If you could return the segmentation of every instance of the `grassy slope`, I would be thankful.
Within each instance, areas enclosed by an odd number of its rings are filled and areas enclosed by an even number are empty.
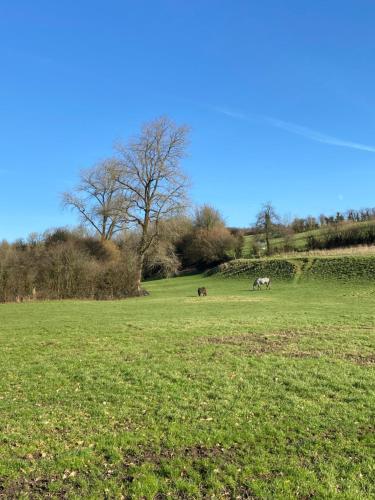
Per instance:
[[[317,229],[318,230],[307,231],[302,233],[298,233],[294,235],[291,239],[291,243],[295,249],[301,250],[305,250],[308,236],[312,235],[318,237],[321,235],[323,230]],[[252,241],[254,237],[253,235],[248,235],[244,237],[243,255],[244,259],[250,256],[250,246]],[[280,246],[283,244],[283,238],[271,238],[271,247]]]
[[[332,281],[336,283],[340,281],[351,283],[355,287],[355,283],[366,282],[375,280],[375,254],[353,255],[346,255],[340,256],[336,255],[300,256],[296,257],[289,257],[285,256],[275,257],[268,257],[256,259],[236,259],[222,264],[206,272],[207,276],[215,274],[224,278],[244,278],[253,279],[260,276],[269,276],[273,281],[282,280],[293,280],[295,281],[316,279],[314,280]]]
[[[300,233],[298,233],[293,235],[290,242],[296,250],[300,251],[306,249],[307,241],[309,236],[313,236],[319,239],[327,231],[326,227]],[[251,242],[255,236],[249,235],[245,237],[243,249],[243,257],[247,258],[251,255],[250,248]],[[371,221],[365,221],[363,222],[350,223],[346,222],[343,227],[346,229],[353,227],[366,227],[375,223]],[[283,245],[283,238],[273,238],[271,241],[271,247],[279,247]]]
[[[275,284],[273,291],[249,292],[248,281],[194,276],[148,283],[151,297],[114,302],[56,302],[0,305],[0,496],[14,498],[27,491],[33,496],[52,494],[97,498],[116,497],[153,498],[158,492],[174,498],[227,497],[295,498],[320,497],[369,498],[375,496],[374,478],[374,331],[374,287],[324,284]],[[208,287],[209,297],[199,299],[194,295],[198,284]]]

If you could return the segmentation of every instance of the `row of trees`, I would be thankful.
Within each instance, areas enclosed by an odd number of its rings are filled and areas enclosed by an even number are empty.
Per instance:
[[[74,230],[60,229],[46,232],[42,235],[32,234],[27,241],[17,241],[11,245],[5,241],[0,244],[0,301],[28,300],[33,298],[46,299],[83,298],[110,299],[146,293],[138,288],[139,258],[138,252],[142,235],[139,231],[127,229],[109,239],[93,236],[83,227]],[[205,205],[196,209],[194,217],[177,216],[159,220],[157,235],[150,244],[144,258],[142,272],[143,278],[173,276],[183,268],[205,269],[241,254],[243,245],[243,234],[233,234],[227,229],[219,212],[210,206]]]
[[[119,298],[134,295],[136,291],[136,268],[134,255],[121,245],[106,241],[102,241],[86,235],[79,231],[57,230],[39,237],[34,236],[27,242],[21,241],[11,244],[4,242],[0,246],[0,301],[2,302],[35,298],[42,299],[89,298],[103,299],[108,298]]]
[[[0,302],[26,298],[119,298],[141,293],[138,287],[139,271],[139,251],[142,232],[135,227],[126,226],[119,232],[111,222],[106,228],[114,227],[112,234],[108,231],[94,235],[83,226],[75,230],[59,229],[47,232],[41,235],[32,234],[27,241],[17,241],[12,244],[4,242],[0,245]],[[237,228],[228,229],[220,213],[212,206],[204,205],[196,209],[193,216],[181,214],[159,219],[157,230],[153,229],[153,238],[144,256],[142,267],[143,278],[175,276],[181,269],[205,269],[232,258],[241,257],[244,244],[244,231]],[[292,249],[291,233],[287,226],[281,222],[271,203],[267,203],[262,208],[257,217],[255,238],[252,239],[252,256],[271,254],[276,248],[270,241],[276,237],[282,237],[276,251]],[[375,240],[375,225],[370,223],[361,225],[345,224],[331,225],[324,231],[308,238],[308,249],[331,248],[359,244],[373,244]],[[99,219],[90,215],[94,223]]]
[[[322,214],[317,218],[310,216],[303,218],[295,217],[290,224],[286,224],[296,233],[299,233],[313,230],[320,227],[335,226],[338,224],[345,222],[363,222],[373,220],[375,219],[375,208],[365,208],[357,210],[350,209],[345,212],[338,212],[334,215],[328,215]]]

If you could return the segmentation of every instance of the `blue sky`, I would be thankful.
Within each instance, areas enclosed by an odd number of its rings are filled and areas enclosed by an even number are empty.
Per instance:
[[[230,225],[244,226],[252,222],[261,203],[270,199],[282,215],[306,215],[375,205],[375,3],[371,0],[226,0],[154,0],[114,1],[0,0],[0,238],[14,239],[49,228],[75,223],[75,216],[60,209],[59,194],[75,184],[79,170],[111,154],[113,142],[137,132],[141,123],[163,114],[192,127],[190,154],[183,164],[193,181],[192,198],[195,203],[210,203],[220,209]]]

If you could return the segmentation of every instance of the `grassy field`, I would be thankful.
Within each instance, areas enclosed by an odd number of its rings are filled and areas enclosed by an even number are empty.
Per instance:
[[[250,292],[247,280],[193,276],[147,283],[150,297],[108,302],[70,301],[0,305],[0,498],[302,498],[375,498],[374,400],[375,284],[276,282],[270,291]],[[209,297],[196,298],[196,287],[207,286]]]

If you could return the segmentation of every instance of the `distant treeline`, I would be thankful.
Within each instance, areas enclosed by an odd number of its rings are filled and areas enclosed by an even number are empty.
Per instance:
[[[59,229],[48,231],[42,235],[31,235],[27,241],[21,240],[11,243],[4,241],[0,244],[0,302],[39,299],[63,299],[70,298],[111,299],[122,298],[139,294],[137,283],[137,253],[141,233],[135,229],[123,232],[110,240],[104,240],[81,227],[75,230]],[[184,270],[205,270],[243,255],[245,229],[227,228],[220,213],[212,207],[204,205],[196,210],[194,216],[176,216],[159,222],[158,234],[146,254],[143,269],[143,279],[173,276]],[[375,244],[375,229],[374,210],[367,209],[359,211],[349,211],[344,220],[336,216],[333,220],[329,217],[320,231],[307,237],[305,250],[338,248],[350,246]],[[264,216],[263,227],[269,226],[269,236],[281,238],[276,246],[270,245],[269,254],[294,250],[290,227],[281,224],[275,215],[270,219]],[[250,248],[252,257],[259,257],[267,253],[264,234],[260,225]],[[352,218],[362,220],[368,222],[355,223]],[[306,218],[307,223],[311,225],[311,218]]]
[[[322,214],[317,217],[311,215],[304,217],[296,217],[289,221],[281,222],[280,217],[276,224],[274,225],[279,227],[279,236],[282,236],[286,229],[290,230],[294,233],[300,233],[328,227],[335,226],[344,222],[363,222],[375,220],[375,207],[371,208],[363,208],[358,210],[350,209],[344,212],[340,212],[338,211],[333,215]],[[260,232],[256,224],[248,228],[244,228],[240,229],[234,227],[230,230],[237,231],[241,230],[246,235],[254,235]]]
[[[343,213],[337,211],[335,215],[328,215],[322,214],[317,218],[310,216],[303,218],[294,218],[292,222],[288,225],[293,229],[294,232],[299,233],[316,229],[320,227],[334,226],[345,221],[352,222],[363,222],[375,219],[375,208],[362,208],[364,209],[357,210],[351,209]]]

